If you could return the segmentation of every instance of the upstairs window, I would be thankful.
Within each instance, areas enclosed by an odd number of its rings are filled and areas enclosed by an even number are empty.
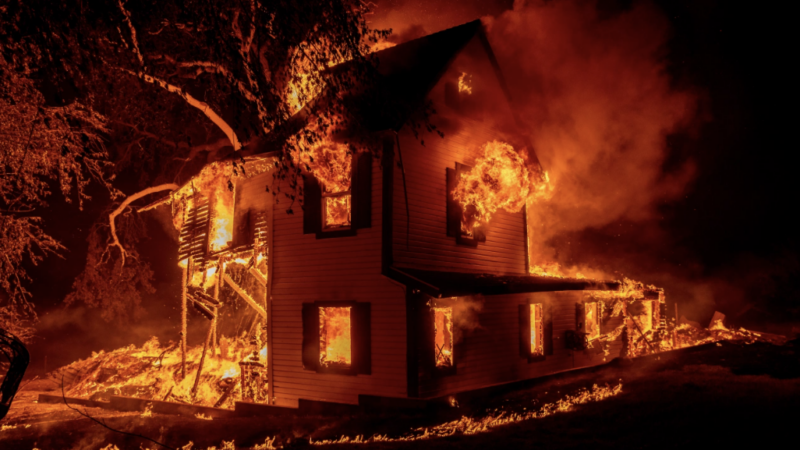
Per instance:
[[[368,152],[352,155],[353,162],[350,166],[352,172],[348,183],[322,183],[314,176],[310,174],[304,175],[304,199],[303,210],[304,220],[303,225],[305,234],[316,234],[317,239],[356,235],[356,229],[371,227],[371,193],[372,155]]]

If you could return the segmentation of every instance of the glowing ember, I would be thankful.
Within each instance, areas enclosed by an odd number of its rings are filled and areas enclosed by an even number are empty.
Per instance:
[[[351,307],[320,307],[319,317],[320,321],[320,363],[323,366],[338,365],[347,365],[351,364]]]
[[[335,228],[343,228],[350,227],[351,223],[351,195],[347,194],[348,195],[328,196],[324,197],[324,201],[323,205],[324,209],[324,228],[328,229]]]
[[[315,441],[311,439],[309,443],[313,445],[352,444],[362,444],[378,442],[413,441],[451,436],[456,434],[470,435],[488,432],[495,427],[535,419],[540,419],[558,413],[570,412],[575,406],[604,400],[622,393],[622,383],[612,387],[593,385],[592,389],[584,389],[573,395],[568,395],[558,401],[545,404],[540,409],[533,411],[519,412],[500,410],[483,417],[474,418],[465,416],[460,419],[445,423],[436,426],[416,429],[406,435],[398,437],[391,437],[384,435],[375,435],[367,439],[362,435],[353,437],[343,436],[337,439]]]
[[[543,346],[543,327],[542,304],[529,304],[530,311],[531,353],[533,355],[544,355]]]
[[[452,307],[433,307],[434,319],[435,339],[436,367],[449,367],[453,366],[453,352]]]
[[[471,85],[472,77],[463,71],[458,80],[458,91],[462,94],[471,95],[473,91]]]
[[[483,156],[476,159],[475,164],[469,172],[462,173],[452,197],[463,206],[464,212],[462,219],[462,231],[467,235],[471,235],[474,227],[489,221],[492,214],[501,209],[511,212],[519,212],[526,203],[534,187],[531,173],[528,169],[524,159],[508,144],[498,141],[491,141],[483,146]]]

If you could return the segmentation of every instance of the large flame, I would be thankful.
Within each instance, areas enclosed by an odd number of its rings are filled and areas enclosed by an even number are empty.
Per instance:
[[[329,366],[332,364],[351,364],[351,307],[319,307],[320,333],[320,362],[322,366]]]
[[[325,140],[309,147],[304,151],[293,152],[294,163],[305,168],[322,184],[325,193],[338,193],[350,190],[352,174],[352,151],[347,145],[329,140]]]
[[[511,145],[498,141],[492,141],[482,145],[483,156],[479,157],[470,171],[462,174],[453,193],[453,198],[461,204],[464,210],[462,221],[462,231],[470,236],[474,227],[488,222],[493,214],[500,209],[510,212],[519,212],[534,192],[536,194],[546,189],[531,181],[533,177],[525,161]]]

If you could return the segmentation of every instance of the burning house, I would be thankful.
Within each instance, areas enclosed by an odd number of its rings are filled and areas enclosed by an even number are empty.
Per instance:
[[[365,404],[435,398],[602,363],[657,346],[666,321],[664,291],[634,283],[535,275],[527,250],[530,239],[525,208],[535,207],[535,196],[546,193],[546,177],[518,121],[500,69],[479,20],[377,52],[379,102],[367,104],[356,112],[381,148],[353,152],[336,140],[321,145],[301,182],[304,203],[287,214],[287,203],[273,191],[290,191],[292,180],[272,179],[272,155],[267,149],[242,151],[238,156],[247,162],[241,167],[214,162],[169,198],[176,226],[180,231],[179,263],[184,270],[182,354],[186,355],[186,320],[206,320],[209,325],[196,378],[183,364],[183,374],[195,390],[206,360],[223,354],[238,361],[215,368],[241,387],[240,399],[295,409],[301,401]],[[220,288],[232,289],[247,308],[250,320],[243,329],[245,350],[235,354],[218,323],[226,306],[220,299]],[[443,137],[424,140],[407,124],[412,111],[431,106]]]

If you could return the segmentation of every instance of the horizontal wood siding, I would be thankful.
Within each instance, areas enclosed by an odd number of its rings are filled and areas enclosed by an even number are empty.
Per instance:
[[[492,215],[486,235],[486,241],[475,247],[457,244],[455,237],[447,236],[447,217],[446,168],[454,168],[456,162],[472,165],[480,152],[479,146],[494,138],[491,131],[477,126],[462,128],[463,132],[456,135],[448,135],[443,139],[435,137],[423,147],[411,135],[401,134],[400,145],[406,174],[404,183],[402,171],[395,166],[394,183],[394,261],[396,266],[432,270],[517,274],[525,273],[525,226],[523,213],[511,213],[501,210]],[[407,207],[404,188],[408,196]]]
[[[284,197],[274,206],[273,267],[272,295],[273,303],[273,326],[274,390],[278,405],[296,406],[299,398],[332,402],[357,404],[359,394],[399,397],[406,397],[405,300],[404,288],[381,275],[381,174],[378,160],[373,162],[372,191],[372,227],[357,230],[357,236],[319,239],[313,234],[303,235],[303,212],[297,201],[292,207],[293,214],[287,214],[288,199]],[[371,375],[356,375],[320,374],[302,368],[302,302],[354,300],[371,303]],[[282,184],[281,190],[288,193],[288,184]]]
[[[621,337],[609,345],[609,355],[588,351],[572,351],[564,347],[564,332],[576,328],[576,304],[586,299],[585,292],[560,292],[490,296],[483,297],[482,306],[478,315],[478,326],[472,331],[460,331],[462,344],[461,357],[456,363],[456,374],[436,377],[421,383],[421,397],[426,398],[442,396],[504,383],[533,378],[573,369],[601,364],[618,356],[622,348]],[[547,356],[544,361],[530,362],[519,354],[519,306],[529,301],[534,302],[545,302],[550,305],[545,308],[552,315],[553,329],[553,355]]]
[[[399,134],[400,149],[395,151],[397,160],[401,154],[405,172],[395,165],[393,189],[394,207],[393,247],[395,266],[432,270],[516,274],[525,273],[526,244],[523,212],[511,213],[501,210],[492,215],[486,234],[486,240],[473,247],[456,243],[456,236],[447,236],[447,217],[446,168],[455,168],[457,162],[471,166],[482,153],[480,147],[487,142],[499,140],[513,143],[514,132],[511,111],[481,44],[475,39],[458,55],[447,72],[429,94],[429,99],[436,111],[430,121],[444,132],[444,138],[422,130],[417,139],[406,125]],[[463,73],[469,73],[473,84],[474,92],[470,99],[477,101],[471,114],[447,104],[445,92],[448,84],[456,83]]]

